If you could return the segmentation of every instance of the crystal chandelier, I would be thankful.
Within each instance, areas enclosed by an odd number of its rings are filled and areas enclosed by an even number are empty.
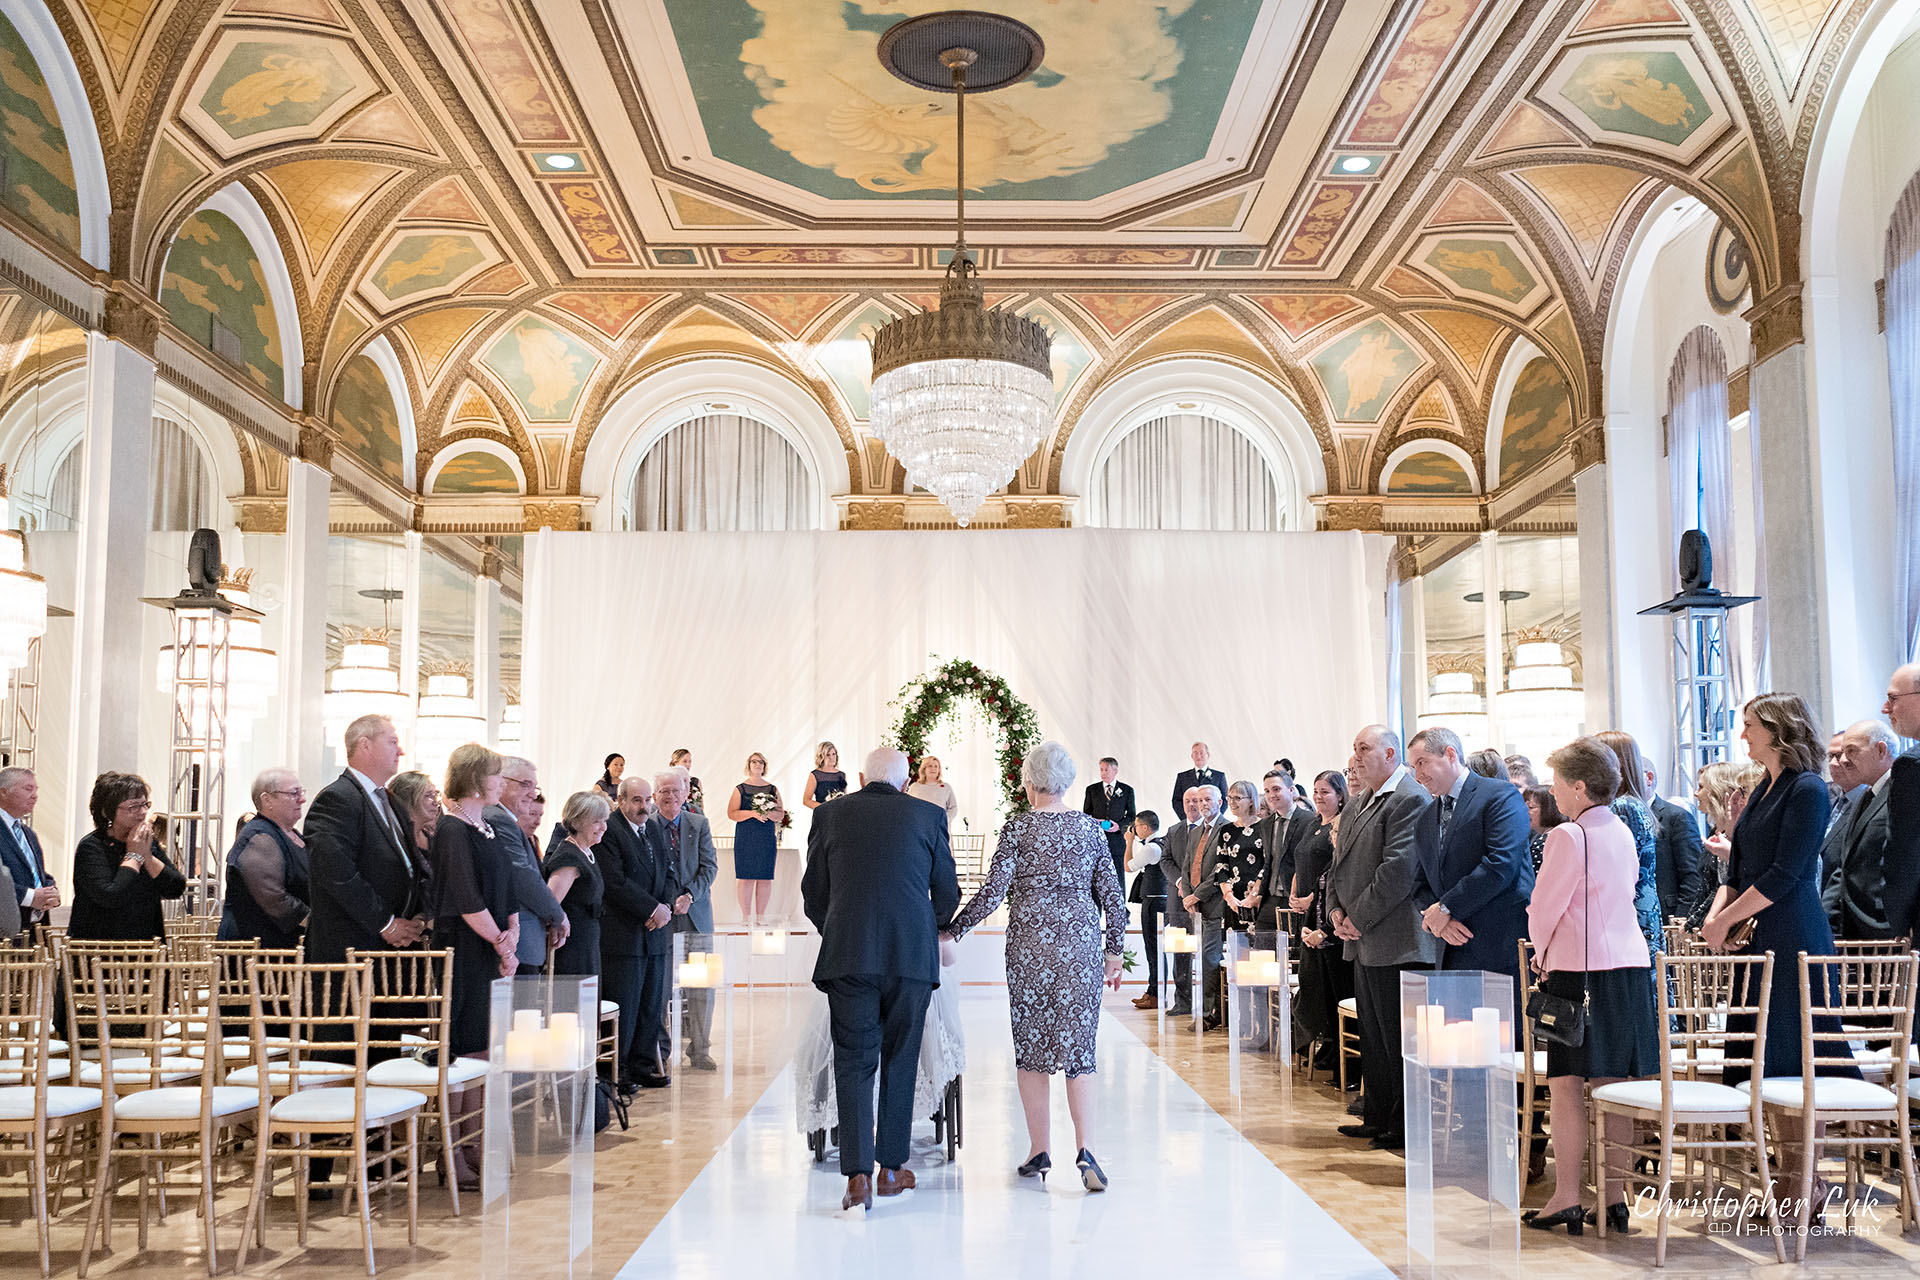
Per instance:
[[[266,713],[269,698],[280,688],[278,655],[265,645],[263,628],[258,616],[250,611],[252,568],[230,569],[223,564],[218,592],[221,597],[246,608],[248,612],[236,612],[229,621],[227,669],[227,727],[232,738],[246,738],[253,722]],[[176,672],[174,644],[160,647],[156,670],[156,687],[162,693],[170,691]],[[205,679],[212,659],[208,644],[196,644],[190,669],[196,679]]]
[[[1417,728],[1447,728],[1457,733],[1466,751],[1478,750],[1488,745],[1490,736],[1484,698],[1475,689],[1475,680],[1465,658],[1444,657],[1436,660],[1431,692],[1427,700],[1427,710],[1417,717]]]
[[[420,769],[436,779],[442,775],[454,749],[468,742],[484,742],[488,736],[487,724],[469,690],[466,668],[457,662],[427,670],[426,690],[420,697],[414,731],[414,753]]]
[[[1043,326],[999,308],[985,309],[983,289],[965,241],[965,101],[968,88],[981,93],[1019,82],[1039,67],[1045,50],[1039,36],[1025,25],[994,14],[951,10],[913,18],[890,27],[879,42],[879,59],[891,73],[917,88],[953,92],[956,102],[956,242],[936,310],[905,317],[883,327],[872,337],[871,429],[904,467],[908,481],[937,495],[965,528],[987,496],[1005,485],[1043,440],[1051,424],[1053,391],[1049,334]]]
[[[391,661],[388,628],[350,629],[345,635],[341,661],[328,675],[328,687],[323,700],[323,722],[329,743],[341,744],[347,726],[363,715],[378,714],[391,718],[405,743],[410,727],[407,720],[411,702],[401,691],[400,678]]]
[[[0,669],[9,670],[25,666],[29,660],[31,642],[45,634],[47,625],[48,603],[45,578],[26,570],[26,536],[7,527],[10,523],[8,475],[4,466],[0,466]]]

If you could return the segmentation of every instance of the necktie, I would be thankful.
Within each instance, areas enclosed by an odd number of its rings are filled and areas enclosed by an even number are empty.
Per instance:
[[[1113,788],[1111,784],[1107,784],[1105,787],[1105,796],[1109,804],[1111,803],[1113,796]]]
[[[1439,839],[1444,842],[1451,818],[1454,805],[1454,798],[1450,795],[1441,797],[1440,801],[1439,824]]]
[[[17,819],[11,819],[11,830],[14,841],[21,852],[33,881],[31,887],[35,889],[42,887],[43,881],[40,869],[32,848],[26,837],[22,823]]]
[[[409,841],[407,835],[401,830],[391,806],[386,789],[382,787],[376,787],[373,793],[378,803],[378,809],[394,838],[402,857],[410,872],[413,870],[413,859],[407,847]]]
[[[1197,842],[1190,872],[1189,884],[1197,886],[1202,878],[1202,859],[1211,825],[1210,823],[1203,823],[1199,828],[1199,838]]]

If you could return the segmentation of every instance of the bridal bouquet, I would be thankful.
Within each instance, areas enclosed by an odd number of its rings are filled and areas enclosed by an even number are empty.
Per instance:
[[[773,793],[759,792],[752,797],[751,805],[755,813],[769,815],[781,806]],[[792,824],[791,815],[783,813],[777,828],[782,831],[790,829]]]

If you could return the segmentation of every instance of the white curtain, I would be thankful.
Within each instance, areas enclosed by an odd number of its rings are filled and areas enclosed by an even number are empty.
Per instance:
[[[1252,440],[1222,421],[1197,414],[1176,414],[1149,420],[1128,433],[1111,451],[1095,482],[1100,498],[1099,524],[1109,528],[1167,530],[1268,531],[1280,529],[1285,515],[1277,496],[1276,479]]]
[[[181,425],[168,419],[154,418],[150,440],[150,530],[154,532],[190,531],[211,525],[211,487],[207,466],[198,445]]]
[[[793,445],[767,424],[738,415],[720,414],[695,418],[667,432],[651,448],[637,469],[631,499],[631,529],[658,532],[777,531],[810,530],[819,528],[816,480]]]
[[[796,802],[820,739],[835,741],[850,775],[896,720],[890,703],[909,680],[947,659],[963,656],[1001,674],[1035,711],[1041,732],[1066,744],[1080,769],[1073,804],[1106,753],[1165,822],[1172,781],[1196,739],[1206,739],[1229,779],[1257,780],[1282,755],[1308,770],[1344,766],[1355,729],[1386,716],[1384,577],[1391,538],[1350,533],[1162,533],[1077,530],[774,534],[545,534],[530,540],[523,659],[527,745],[553,792],[590,783],[607,751],[625,752],[630,768],[663,769],[672,747],[688,746],[710,797],[740,781],[750,751],[764,753],[774,782]],[[987,833],[1000,819],[991,732],[979,723],[936,743],[970,832]],[[1194,566],[1233,566],[1235,579],[1252,585],[1285,577],[1287,592],[1196,590]],[[793,841],[804,845],[806,812],[796,806]],[[711,808],[720,835],[731,829],[718,805]]]
[[[1890,222],[1885,255],[1885,330],[1891,386],[1890,405],[1895,509],[1894,520],[1894,588],[1906,662],[1920,658],[1920,545],[1914,531],[1920,528],[1920,175],[1914,176],[1897,203]]]

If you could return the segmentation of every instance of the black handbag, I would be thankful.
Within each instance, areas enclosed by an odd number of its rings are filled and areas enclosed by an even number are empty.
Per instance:
[[[1526,1004],[1526,1014],[1533,1027],[1535,1039],[1570,1048],[1584,1046],[1590,1014],[1590,989],[1587,970],[1591,899],[1590,878],[1590,860],[1587,856],[1586,833],[1581,827],[1583,850],[1583,893],[1587,894],[1583,915],[1583,951],[1582,992],[1579,1000],[1550,993],[1542,987],[1531,994]]]

